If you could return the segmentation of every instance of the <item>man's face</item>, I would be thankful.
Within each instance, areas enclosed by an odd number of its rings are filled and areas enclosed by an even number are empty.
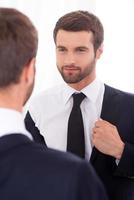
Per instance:
[[[94,51],[93,40],[93,36],[92,32],[82,31],[77,32],[73,32],[61,30],[59,30],[57,34],[56,41],[56,53],[57,65],[58,69],[62,76],[65,82],[69,84],[76,84],[82,81],[86,82],[88,84],[94,75],[95,71],[95,67],[97,59]]]

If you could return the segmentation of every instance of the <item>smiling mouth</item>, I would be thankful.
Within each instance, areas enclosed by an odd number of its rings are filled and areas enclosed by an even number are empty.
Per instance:
[[[63,70],[68,71],[78,71],[80,69],[77,67],[64,67]]]

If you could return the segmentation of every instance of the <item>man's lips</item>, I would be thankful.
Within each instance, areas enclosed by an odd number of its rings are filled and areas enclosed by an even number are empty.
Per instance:
[[[68,71],[75,71],[80,69],[77,67],[64,67],[63,70]]]

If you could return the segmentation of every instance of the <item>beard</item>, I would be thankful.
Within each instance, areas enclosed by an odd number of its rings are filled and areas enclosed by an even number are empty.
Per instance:
[[[77,83],[79,82],[91,74],[95,67],[96,61],[95,63],[95,59],[93,59],[92,62],[91,62],[84,67],[84,69],[81,69],[81,67],[74,65],[65,65],[60,68],[57,66],[60,73],[63,79],[66,83],[71,84]]]
[[[23,105],[24,106],[27,102],[31,95],[33,91],[35,80],[36,79],[34,79],[30,86],[28,88],[26,92],[26,93]]]

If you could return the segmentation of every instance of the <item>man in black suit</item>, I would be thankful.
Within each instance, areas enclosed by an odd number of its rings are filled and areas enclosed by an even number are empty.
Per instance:
[[[46,148],[45,146],[35,143],[32,138],[30,133],[25,128],[22,116],[22,110],[23,106],[31,94],[34,85],[35,71],[35,59],[37,50],[38,38],[36,29],[27,16],[17,10],[9,8],[0,8],[0,200],[45,200],[54,200],[52,199],[61,200],[105,200],[106,198],[104,189],[102,185],[91,166],[90,166],[84,161],[72,155]]]
[[[31,131],[36,142],[45,142],[47,146],[66,151],[68,144],[68,122],[73,103],[72,93],[84,93],[85,97],[80,106],[82,113],[84,126],[85,146],[85,159],[89,161],[90,160],[96,171],[101,178],[105,186],[111,200],[132,200],[134,195],[133,189],[134,185],[134,95],[109,87],[96,78],[96,64],[103,51],[103,39],[104,35],[103,26],[99,19],[91,13],[84,11],[77,11],[75,12],[67,13],[58,20],[54,29],[54,38],[56,49],[57,67],[62,77],[67,84],[52,89],[35,97],[32,101],[25,119],[27,129]]]

